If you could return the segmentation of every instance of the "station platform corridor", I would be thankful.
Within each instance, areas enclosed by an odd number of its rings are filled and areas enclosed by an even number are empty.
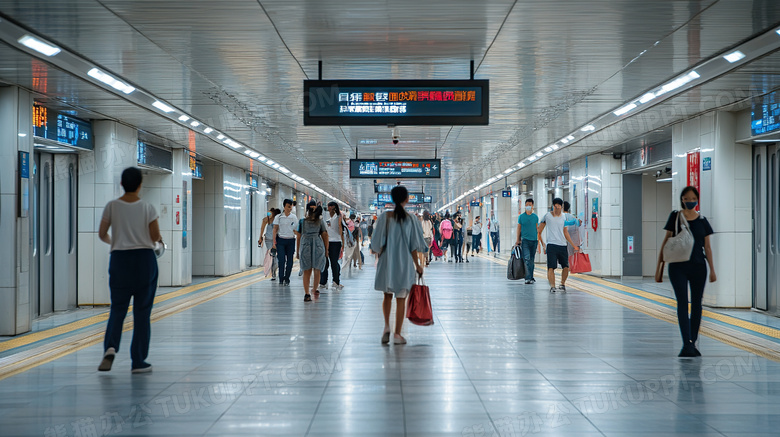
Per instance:
[[[772,325],[776,319],[748,311],[707,309],[699,347],[704,357],[693,359],[677,358],[681,340],[669,299],[660,292],[643,290],[642,282],[629,283],[574,274],[567,284],[568,292],[551,294],[542,275],[533,286],[507,280],[505,260],[483,254],[464,264],[433,262],[424,277],[431,290],[435,325],[424,327],[404,322],[405,345],[380,345],[382,330],[381,293],[373,290],[374,262],[366,250],[365,268],[343,273],[343,290],[323,292],[314,302],[304,303],[301,279],[294,273],[291,287],[282,287],[253,270],[225,278],[207,278],[185,288],[161,290],[154,308],[149,362],[155,367],[151,374],[131,374],[129,355],[130,333],[126,331],[112,371],[98,373],[107,308],[82,310],[41,320],[33,333],[0,340],[0,433],[4,436],[275,436],[642,436],[776,436],[780,420],[779,329]]]

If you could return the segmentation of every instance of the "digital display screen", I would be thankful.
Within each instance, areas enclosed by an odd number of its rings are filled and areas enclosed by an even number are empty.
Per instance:
[[[172,153],[173,152],[138,141],[137,146],[137,162],[139,165],[163,169],[171,171],[172,169]]]
[[[502,197],[505,198],[511,198],[511,190],[503,190],[502,193]]]
[[[777,92],[773,92],[755,99],[752,104],[751,119],[751,131],[754,136],[776,131],[780,129],[780,100]]]
[[[423,203],[432,203],[432,196],[428,195],[423,197]]]
[[[471,207],[479,207],[480,205],[480,201],[471,201],[470,204]]]
[[[378,193],[388,193],[396,186],[393,184],[375,184],[375,192]]]
[[[489,125],[489,80],[371,80],[321,81],[305,80],[304,85],[304,125]]]
[[[411,205],[419,205],[425,203],[424,199],[425,199],[426,196],[422,193],[409,193],[409,200],[408,204]]]
[[[94,145],[93,133],[90,122],[65,115],[59,112],[51,111],[47,108],[36,103],[33,103],[33,126],[34,136],[51,140],[79,148],[89,150],[94,150]]]
[[[441,178],[441,160],[437,159],[427,160],[414,159],[404,160],[374,160],[350,159],[350,178]]]
[[[382,203],[393,202],[390,193],[379,193],[377,197],[377,201],[378,203]]]

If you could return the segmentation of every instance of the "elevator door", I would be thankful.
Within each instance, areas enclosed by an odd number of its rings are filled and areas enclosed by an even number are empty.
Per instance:
[[[37,244],[34,256],[34,264],[37,268],[37,290],[34,294],[37,301],[35,307],[35,316],[41,316],[54,312],[54,241],[53,237],[54,231],[54,213],[53,209],[54,199],[54,154],[36,154],[34,167],[37,169],[34,190],[35,215],[34,220],[37,233]]]
[[[780,200],[780,146],[774,145],[761,145],[754,148],[753,171],[754,229],[753,227],[754,258],[753,299],[755,308],[765,310],[780,315],[780,284],[780,252]]]
[[[61,154],[35,153],[33,164],[32,241],[33,251],[33,307],[36,318],[53,312],[75,308],[77,304],[77,154]]]

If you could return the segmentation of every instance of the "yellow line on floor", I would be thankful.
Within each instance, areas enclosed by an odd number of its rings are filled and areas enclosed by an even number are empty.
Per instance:
[[[705,309],[703,312],[703,316],[711,319],[720,321],[724,323],[774,338],[780,339],[780,330],[770,327],[743,320],[738,318],[710,311]],[[648,292],[593,276],[582,276],[582,279],[638,296],[649,300],[676,308],[677,303],[676,299],[673,299]],[[484,255],[479,256],[498,264],[505,264],[507,261]],[[569,276],[568,281],[577,281],[581,284],[577,276]],[[546,279],[546,273],[538,272],[538,277]],[[559,274],[555,277],[560,278]]]
[[[107,321],[109,313],[107,312],[52,328],[23,335],[17,338],[11,339],[0,343],[0,352],[27,345],[56,336],[67,333],[98,323]],[[173,292],[158,296],[154,300],[155,305],[180,296],[209,287],[225,283],[226,282],[236,280],[263,271],[260,269],[252,269],[237,274],[198,284],[190,285]],[[129,312],[133,309],[131,305]]]
[[[101,343],[104,337],[103,326],[99,326],[77,338],[66,338],[27,352],[23,352],[12,362],[0,367],[0,380],[18,374],[47,363],[85,348]],[[189,299],[156,309],[151,315],[151,324],[155,322],[187,310],[206,302],[216,299],[236,290],[269,279],[265,277],[238,281],[207,295],[197,295]],[[233,280],[239,279],[252,274],[252,270],[240,274],[193,286],[197,290],[213,285],[218,285]],[[127,319],[123,326],[123,333],[133,329],[133,320]]]

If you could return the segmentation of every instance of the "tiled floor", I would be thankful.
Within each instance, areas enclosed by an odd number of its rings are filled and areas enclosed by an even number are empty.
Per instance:
[[[776,436],[780,421],[780,365],[707,338],[701,340],[702,359],[677,359],[680,343],[678,327],[584,293],[550,294],[544,282],[529,285],[505,280],[505,266],[477,258],[468,264],[434,263],[425,275],[432,292],[436,324],[427,328],[405,324],[406,346],[381,346],[381,294],[373,290],[373,266],[346,277],[344,291],[323,294],[316,302],[304,303],[300,280],[295,276],[294,287],[282,288],[267,280],[154,323],[150,360],[155,366],[152,374],[130,375],[127,333],[112,372],[96,372],[101,346],[89,347],[0,382],[0,435],[7,436],[192,436],[196,435],[425,436],[675,436]]]

